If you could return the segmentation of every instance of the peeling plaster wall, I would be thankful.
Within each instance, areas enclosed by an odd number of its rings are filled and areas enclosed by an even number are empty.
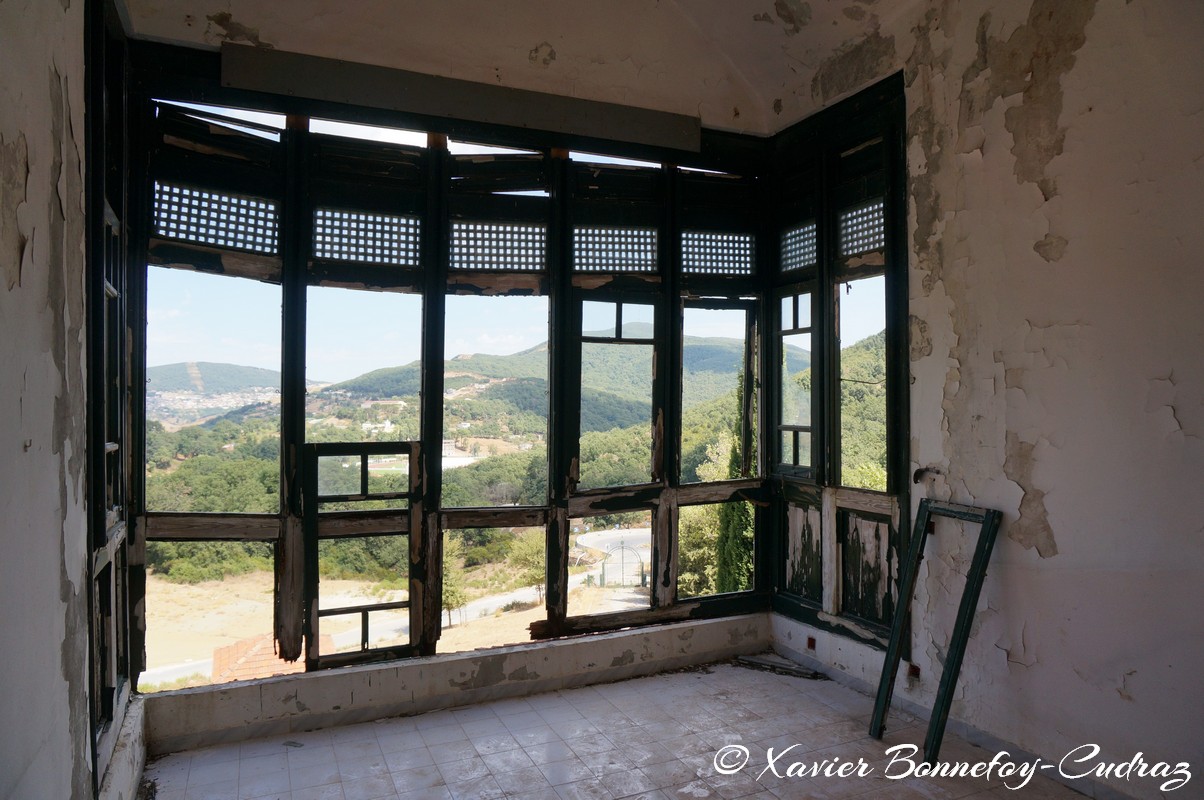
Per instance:
[[[931,344],[912,354],[913,467],[935,465],[942,475],[922,487],[927,495],[1002,509],[1006,518],[983,595],[953,714],[981,729],[1049,757],[1085,742],[1099,743],[1113,761],[1141,752],[1158,759],[1187,760],[1204,772],[1204,707],[1199,680],[1204,649],[1204,491],[1204,372],[1202,368],[1204,275],[1196,263],[1204,246],[1199,210],[1204,177],[1204,5],[1183,0],[1035,2],[961,2],[930,6],[906,54],[912,249],[911,310]],[[953,613],[936,613],[957,598],[972,545],[951,525],[938,527],[917,595],[914,655],[929,676],[937,675]],[[1156,796],[1149,784],[1118,782],[1116,787],[1139,796]]]
[[[1198,781],[1204,778],[1204,700],[1199,681],[1204,657],[1204,408],[1204,273],[1198,263],[1204,244],[1200,214],[1204,167],[1204,5],[1186,0],[932,0],[860,44],[865,59],[840,51],[794,87],[799,94],[904,69],[908,117],[912,468],[937,468],[912,494],[1002,509],[1006,517],[984,590],[951,715],[992,736],[1053,760],[1085,742],[1101,745],[1101,760],[1189,761]],[[929,706],[934,694],[974,541],[957,524],[940,522],[930,541],[914,603],[913,655],[924,676],[899,696]],[[1113,780],[1113,787],[1137,797],[1158,797],[1155,782]]]
[[[83,3],[5,0],[0,3],[0,350],[0,604],[0,642],[5,643],[0,676],[0,798],[91,797],[87,680],[84,356],[84,252],[83,179],[84,126]]]

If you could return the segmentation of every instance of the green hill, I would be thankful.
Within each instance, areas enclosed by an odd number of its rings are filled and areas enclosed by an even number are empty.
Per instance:
[[[280,388],[280,371],[225,363],[201,362],[182,362],[147,368],[147,388],[151,391],[193,391],[198,393],[213,394],[244,391],[259,388]]]
[[[448,374],[447,389],[458,388],[473,382],[472,378],[519,379],[487,388],[481,396],[513,401],[517,408],[538,413],[546,407],[547,343],[507,356],[476,354],[458,356],[444,363]],[[618,345],[585,343],[582,353],[582,396],[609,405],[626,405],[631,413],[647,407],[652,371],[651,345]],[[683,405],[689,407],[729,392],[743,361],[743,342],[737,339],[685,337],[683,356],[687,390]],[[343,392],[357,396],[380,398],[414,396],[420,389],[420,372],[418,362],[402,366],[379,369],[329,387],[326,391]],[[810,353],[792,346],[788,353],[788,367],[791,372],[804,371],[810,364]],[[627,337],[651,336],[651,327],[646,323],[631,323],[623,327]],[[624,417],[627,422],[634,423],[636,418]],[[601,416],[615,416],[609,410]]]

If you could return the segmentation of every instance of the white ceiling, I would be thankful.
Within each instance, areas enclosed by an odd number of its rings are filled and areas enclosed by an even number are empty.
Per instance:
[[[769,135],[898,68],[909,47],[902,42],[926,0],[546,0],[357,0],[348,3],[329,0],[219,0],[210,5],[191,0],[125,0],[129,24],[135,37],[213,49],[229,41],[473,81],[698,116],[706,127]]]

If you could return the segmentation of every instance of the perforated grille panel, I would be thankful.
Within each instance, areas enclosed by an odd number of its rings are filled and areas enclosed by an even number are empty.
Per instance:
[[[817,243],[816,224],[812,222],[783,233],[781,245],[781,270],[787,271],[805,268],[816,265],[817,259]]]
[[[546,233],[543,225],[501,223],[455,222],[453,228],[451,251],[451,267],[461,269],[494,270],[544,270],[546,262]]]
[[[706,274],[747,275],[753,272],[753,236],[749,234],[741,234],[685,231],[682,237],[682,267],[684,272]]]
[[[156,235],[204,244],[259,253],[273,254],[277,252],[278,213],[275,203],[262,198],[240,196],[156,182],[154,202],[154,222]]]
[[[314,255],[319,258],[414,267],[419,265],[420,241],[420,222],[419,218],[320,208],[315,211],[314,242]]]
[[[573,248],[574,269],[581,271],[610,272],[657,272],[657,231],[653,229],[623,228],[593,228],[581,227],[574,229]]]
[[[884,206],[883,201],[877,200],[867,204],[841,213],[840,218],[840,230],[841,256],[849,256],[885,247]]]

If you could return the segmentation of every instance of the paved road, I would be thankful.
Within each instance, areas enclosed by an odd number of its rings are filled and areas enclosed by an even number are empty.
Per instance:
[[[610,529],[598,530],[580,534],[577,539],[577,545],[605,552],[623,544],[639,551],[641,557],[647,561],[651,554],[651,528],[632,528],[630,529]]]

